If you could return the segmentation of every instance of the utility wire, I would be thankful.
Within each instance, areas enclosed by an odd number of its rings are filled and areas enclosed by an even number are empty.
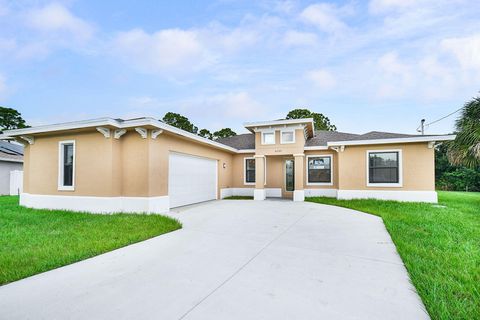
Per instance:
[[[458,112],[464,108],[462,107],[458,109],[445,116],[441,118],[431,122],[427,124],[425,124],[425,126],[429,126],[442,120]]]

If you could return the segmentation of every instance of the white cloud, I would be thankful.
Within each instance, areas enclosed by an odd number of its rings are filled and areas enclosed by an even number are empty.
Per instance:
[[[42,8],[30,10],[26,16],[27,24],[33,28],[46,33],[63,33],[80,41],[85,41],[90,39],[93,35],[94,29],[90,24],[74,15],[66,8],[60,4],[56,3],[51,3]]]
[[[387,12],[399,10],[404,10],[425,1],[411,0],[371,0],[369,4],[369,11],[374,14],[386,13]]]
[[[397,53],[393,52],[389,52],[380,57],[378,61],[378,64],[380,68],[385,74],[390,75],[397,77],[401,77],[403,80],[407,81],[411,79],[411,74],[410,67],[406,64],[400,61]]]
[[[317,44],[318,39],[316,35],[317,34],[306,32],[300,32],[292,30],[286,32],[283,41],[287,46],[313,46]]]
[[[212,56],[200,41],[197,32],[193,31],[177,29],[164,29],[151,34],[147,33],[141,29],[134,29],[130,31],[119,33],[115,38],[113,42],[113,50],[125,60],[131,63],[145,72],[159,73],[172,72],[191,72],[200,70],[212,62]]]
[[[336,80],[332,74],[328,71],[324,69],[316,69],[318,70],[313,70],[307,73],[307,78],[312,81],[315,85],[317,87],[321,89],[328,89],[333,88],[336,84]]]
[[[333,5],[326,3],[320,3],[318,4],[314,4],[309,6],[302,11],[300,15],[300,19],[304,22],[316,26],[320,30],[327,33],[340,33],[346,31],[348,28],[346,24],[340,19],[340,9],[339,9]]]
[[[230,93],[222,95],[214,96],[211,100],[212,104],[218,105],[220,110],[223,110],[224,115],[228,117],[232,117],[240,119],[250,119],[255,116],[263,114],[264,108],[259,102],[254,99],[246,92],[240,92],[236,93]]]
[[[462,68],[468,70],[476,69],[476,70],[480,69],[480,34],[464,37],[450,38],[442,40],[441,45],[443,49],[449,52],[455,56],[459,63]]]

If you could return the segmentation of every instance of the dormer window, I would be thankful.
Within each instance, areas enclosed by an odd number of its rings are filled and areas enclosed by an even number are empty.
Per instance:
[[[262,144],[275,144],[275,131],[270,131],[272,132],[262,132]]]
[[[295,143],[295,131],[293,130],[282,130],[281,133],[281,144],[284,144]]]

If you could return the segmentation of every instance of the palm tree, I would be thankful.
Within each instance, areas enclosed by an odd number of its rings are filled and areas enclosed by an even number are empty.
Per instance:
[[[448,149],[448,157],[451,163],[455,165],[461,165],[472,168],[478,168],[480,165],[480,96],[479,96],[466,103],[463,108],[461,116],[456,120],[456,139],[449,144]]]

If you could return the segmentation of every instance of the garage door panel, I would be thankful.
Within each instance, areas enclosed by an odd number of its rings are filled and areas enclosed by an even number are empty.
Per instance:
[[[170,201],[170,208],[216,199],[217,193],[217,161],[215,160],[188,155],[183,154],[171,153],[169,157],[169,175],[168,190]]]

